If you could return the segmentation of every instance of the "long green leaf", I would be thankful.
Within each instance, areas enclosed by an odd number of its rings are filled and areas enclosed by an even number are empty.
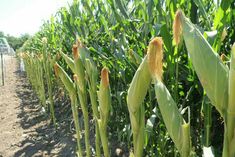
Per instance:
[[[161,81],[156,81],[155,84],[155,92],[159,107],[165,124],[170,136],[175,144],[181,155],[185,157],[188,157],[190,152],[190,133],[189,124],[185,123],[183,118],[178,109],[176,104],[173,99],[171,95],[165,86]]]
[[[197,28],[182,14],[180,18],[182,25],[183,32],[183,36],[189,55],[200,81],[212,103],[222,115],[224,115],[224,111],[227,106],[228,100],[228,68],[224,65],[219,56],[216,52],[214,52],[212,48]]]

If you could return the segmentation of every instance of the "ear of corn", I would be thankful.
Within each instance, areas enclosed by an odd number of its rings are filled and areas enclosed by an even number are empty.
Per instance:
[[[162,62],[163,56],[162,43],[163,45],[161,38],[157,37],[150,42],[147,57],[148,55],[149,70],[153,79],[155,83],[155,92],[159,107],[165,124],[170,136],[175,144],[180,153],[182,157],[188,157],[190,154],[191,149],[190,144],[191,146],[190,133],[190,127],[189,123],[185,123],[184,119],[183,118],[178,109],[176,104],[171,96],[171,95],[161,80],[162,78]]]
[[[101,72],[101,78],[100,87],[98,93],[98,98],[100,110],[100,118],[98,119],[98,123],[99,127],[100,135],[105,157],[109,157],[110,155],[108,147],[108,143],[107,128],[107,124],[109,116],[109,112],[111,107],[111,96],[109,83],[109,79],[108,70],[107,68],[103,68]]]
[[[99,157],[101,156],[100,145],[100,135],[98,123],[99,115],[97,101],[97,80],[98,76],[96,67],[93,62],[92,63],[90,59],[86,59],[85,61],[85,65],[87,77],[87,80],[89,88],[88,90],[90,97],[92,108],[93,113],[96,121],[95,125],[96,133],[96,156]]]
[[[212,48],[197,28],[185,17],[181,11],[178,11],[176,15],[176,19],[182,28],[182,34],[189,54],[196,72],[206,92],[212,103],[217,109],[224,117],[225,108],[227,107],[228,99],[228,68],[224,65],[220,59],[219,55],[215,52],[214,52]],[[176,33],[175,37],[179,36]]]
[[[129,88],[128,91],[127,97],[127,101],[129,112],[134,113],[136,113],[140,108],[140,107],[144,101],[144,99],[146,95],[150,85],[151,81],[151,76],[148,68],[148,64],[147,57],[145,57],[140,65],[137,70],[133,78]]]
[[[151,77],[148,66],[147,56],[146,56],[138,68],[133,78],[129,88],[128,91],[127,98],[127,102],[129,113],[131,124],[133,139],[134,153],[135,157],[142,157],[143,153],[144,141],[144,129],[145,125],[144,118],[145,120],[144,113],[144,105],[143,103],[148,90],[151,82]]]
[[[80,138],[80,127],[78,117],[77,99],[77,96],[75,86],[70,78],[64,70],[56,63],[55,62],[54,68],[56,75],[60,78],[69,94],[71,101],[71,105],[73,116],[76,131],[77,145],[78,149],[78,153],[77,153],[79,157],[81,157],[83,156],[81,147]]]
[[[85,74],[85,69],[81,58],[80,55],[79,48],[78,50],[77,45],[74,45],[73,47],[74,63],[74,71],[76,75],[77,73],[78,78],[79,78],[77,83],[78,83],[79,90],[82,91],[79,93],[83,94],[86,94],[85,90],[86,90]]]
[[[85,70],[81,57],[78,47],[78,45],[74,45],[73,47],[74,63],[74,71],[77,76],[77,78],[75,82],[77,86],[77,90],[79,99],[81,105],[84,118],[85,132],[85,136],[86,152],[86,156],[89,157],[90,155],[90,150],[89,133],[89,120],[88,111],[87,100],[86,85],[85,74]]]
[[[86,72],[88,77],[87,78],[88,85],[89,87],[88,91],[89,91],[91,101],[92,109],[94,113],[94,116],[97,118],[99,118],[98,108],[97,101],[97,85],[98,73],[96,68],[94,64],[94,63],[90,62],[92,61],[88,59],[87,58],[85,62]]]
[[[178,12],[180,22],[182,26],[183,37],[188,51],[194,67],[200,80],[200,81],[212,103],[220,113],[224,120],[225,121],[224,126],[224,140],[223,157],[234,157],[235,155],[234,144],[235,146],[235,122],[234,91],[234,47],[232,47],[231,62],[230,69],[223,64],[219,56],[213,50],[209,44],[204,38],[197,28],[184,16],[182,12]]]
[[[90,151],[89,132],[89,120],[87,102],[86,84],[85,75],[85,69],[83,60],[85,60],[85,57],[89,54],[84,54],[88,51],[85,51],[85,49],[82,45],[81,42],[77,42],[74,46],[73,44],[72,52],[73,51],[74,60],[73,60],[65,54],[62,51],[61,53],[62,57],[63,57],[70,68],[75,74],[76,77],[75,82],[77,88],[77,92],[81,106],[84,118],[85,132],[85,136],[86,152],[86,156],[89,157],[90,155]]]
[[[171,96],[171,95],[165,86],[161,81],[156,81],[155,84],[155,90],[156,96],[161,113],[165,124],[170,136],[175,144],[180,153],[183,157],[188,157],[190,152],[190,127],[188,123],[185,124],[185,123],[178,109],[176,104]]]

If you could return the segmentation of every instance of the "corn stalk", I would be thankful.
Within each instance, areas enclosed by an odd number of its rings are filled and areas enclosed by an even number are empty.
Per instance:
[[[24,53],[20,56],[21,58],[22,56],[26,71],[26,72],[30,82],[31,82],[32,86],[39,98],[41,104],[44,109],[47,109],[46,102],[45,90],[44,85],[44,73],[42,64],[42,58],[39,54],[38,56],[32,55],[27,54],[29,53]]]
[[[108,70],[107,68],[103,68],[101,72],[101,79],[100,86],[97,96],[98,94],[98,99],[100,110],[100,115],[98,121],[98,123],[100,135],[105,157],[109,157],[110,155],[108,147],[108,142],[107,129],[107,125],[109,116],[109,112],[111,107],[111,98],[109,82]]]
[[[77,79],[75,79],[75,83],[77,87],[77,92],[81,106],[84,118],[85,132],[85,136],[86,152],[86,156],[89,157],[90,155],[90,150],[89,133],[89,118],[88,114],[87,97],[86,86],[85,73],[85,69],[81,58],[79,53],[78,46],[79,45],[75,45],[73,46],[74,62],[74,66],[75,74]]]
[[[143,103],[149,87],[151,82],[151,76],[148,69],[148,64],[147,57],[145,57],[140,65],[137,70],[133,78],[129,88],[128,91],[127,98],[127,102],[129,113],[133,137],[134,155],[136,157],[142,157],[143,155],[144,142],[145,132],[144,130],[145,126],[145,120],[144,111],[145,113],[144,105]]]
[[[58,76],[60,78],[69,94],[71,102],[72,113],[73,115],[74,123],[76,131],[76,135],[77,143],[78,152],[77,153],[78,157],[82,157],[83,156],[82,151],[80,139],[80,127],[78,117],[78,113],[77,98],[77,94],[75,85],[67,74],[58,64],[59,63],[55,63],[54,68],[57,77]]]
[[[47,84],[49,99],[50,104],[49,104],[51,119],[54,125],[55,127],[56,125],[56,121],[54,107],[53,93],[52,88],[52,82],[51,77],[52,77],[50,61],[50,54],[47,53],[47,40],[44,36],[44,38],[42,38],[43,48],[43,62],[45,74],[45,76]]]
[[[96,155],[97,157],[101,157],[100,144],[100,135],[98,123],[99,115],[97,100],[97,76],[98,76],[96,67],[92,61],[88,59],[85,60],[85,65],[87,77],[87,80],[89,88],[88,90],[90,97],[92,108],[95,119],[95,127],[96,137],[95,141],[96,149]]]
[[[89,157],[90,155],[90,151],[89,132],[89,118],[88,114],[87,97],[86,85],[85,74],[85,69],[84,64],[85,56],[83,56],[84,52],[83,49],[84,49],[80,44],[80,42],[76,43],[78,44],[73,45],[73,53],[74,59],[72,59],[62,52],[60,53],[61,55],[64,59],[69,67],[73,72],[75,75],[75,82],[77,90],[78,97],[80,102],[84,118],[85,132],[85,136],[86,152],[86,156]]]

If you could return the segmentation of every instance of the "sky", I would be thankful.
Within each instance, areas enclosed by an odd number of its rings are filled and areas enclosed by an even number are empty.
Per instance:
[[[0,0],[0,31],[3,31],[5,35],[7,34],[18,37],[23,34],[27,33],[31,35],[32,35],[38,31],[44,20],[46,20],[50,19],[51,15],[56,13],[56,12],[59,8],[64,6],[68,7],[68,3],[72,3],[72,0]]]

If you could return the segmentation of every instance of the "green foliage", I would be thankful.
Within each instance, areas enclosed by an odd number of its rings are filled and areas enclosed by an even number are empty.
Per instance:
[[[139,65],[147,52],[147,46],[150,39],[156,36],[162,36],[164,43],[164,61],[163,65],[164,73],[163,82],[177,105],[180,111],[187,107],[190,107],[191,113],[190,122],[192,147],[198,156],[202,156],[202,147],[204,138],[210,139],[217,156],[221,156],[222,152],[222,137],[223,127],[219,122],[214,123],[217,119],[221,119],[216,110],[212,108],[212,127],[210,137],[201,136],[204,130],[203,122],[208,120],[201,116],[201,107],[205,98],[204,91],[194,70],[198,70],[193,66],[186,49],[185,43],[181,42],[179,46],[176,46],[172,39],[173,34],[172,29],[174,16],[177,9],[180,7],[196,26],[198,30],[201,34],[206,34],[205,30],[209,32],[213,31],[217,31],[213,38],[209,36],[205,39],[210,42],[212,49],[219,55],[224,54],[230,59],[230,48],[235,39],[234,26],[235,22],[235,5],[230,1],[224,0],[216,5],[213,1],[197,0],[188,1],[184,0],[174,1],[164,0],[89,0],[75,1],[68,8],[61,8],[54,17],[53,17],[42,26],[40,31],[27,41],[23,46],[22,51],[28,51],[34,54],[40,54],[42,47],[41,38],[45,36],[48,40],[47,50],[53,58],[58,52],[62,52],[71,58],[71,49],[78,36],[84,45],[84,49],[80,55],[86,59],[88,54],[97,66],[97,71],[101,71],[102,67],[107,67],[110,71],[110,88],[112,95],[112,102],[110,119],[108,122],[108,128],[110,143],[114,143],[113,138],[121,147],[121,143],[125,143],[124,148],[130,151],[133,147],[128,108],[126,101],[127,91],[134,75]],[[154,88],[151,85],[143,102],[144,108],[144,123],[148,122],[147,127],[143,154],[146,156],[180,156],[174,145],[167,131],[161,114],[156,101]],[[74,74],[64,60],[58,60],[58,62],[70,77]],[[224,29],[229,33],[221,42],[221,36]],[[224,63],[220,62],[219,66],[228,69],[226,60]],[[223,98],[206,103],[214,104],[218,101],[223,101]],[[57,84],[52,77],[53,84]],[[87,109],[91,111],[91,104]],[[88,98],[88,104],[92,101]],[[219,103],[217,108],[220,108]]]
[[[16,50],[22,47],[25,42],[30,38],[30,35],[26,34],[21,35],[20,37],[16,37],[9,35],[4,35],[4,32],[0,31],[0,37],[5,37],[7,40],[10,46],[15,50]]]

